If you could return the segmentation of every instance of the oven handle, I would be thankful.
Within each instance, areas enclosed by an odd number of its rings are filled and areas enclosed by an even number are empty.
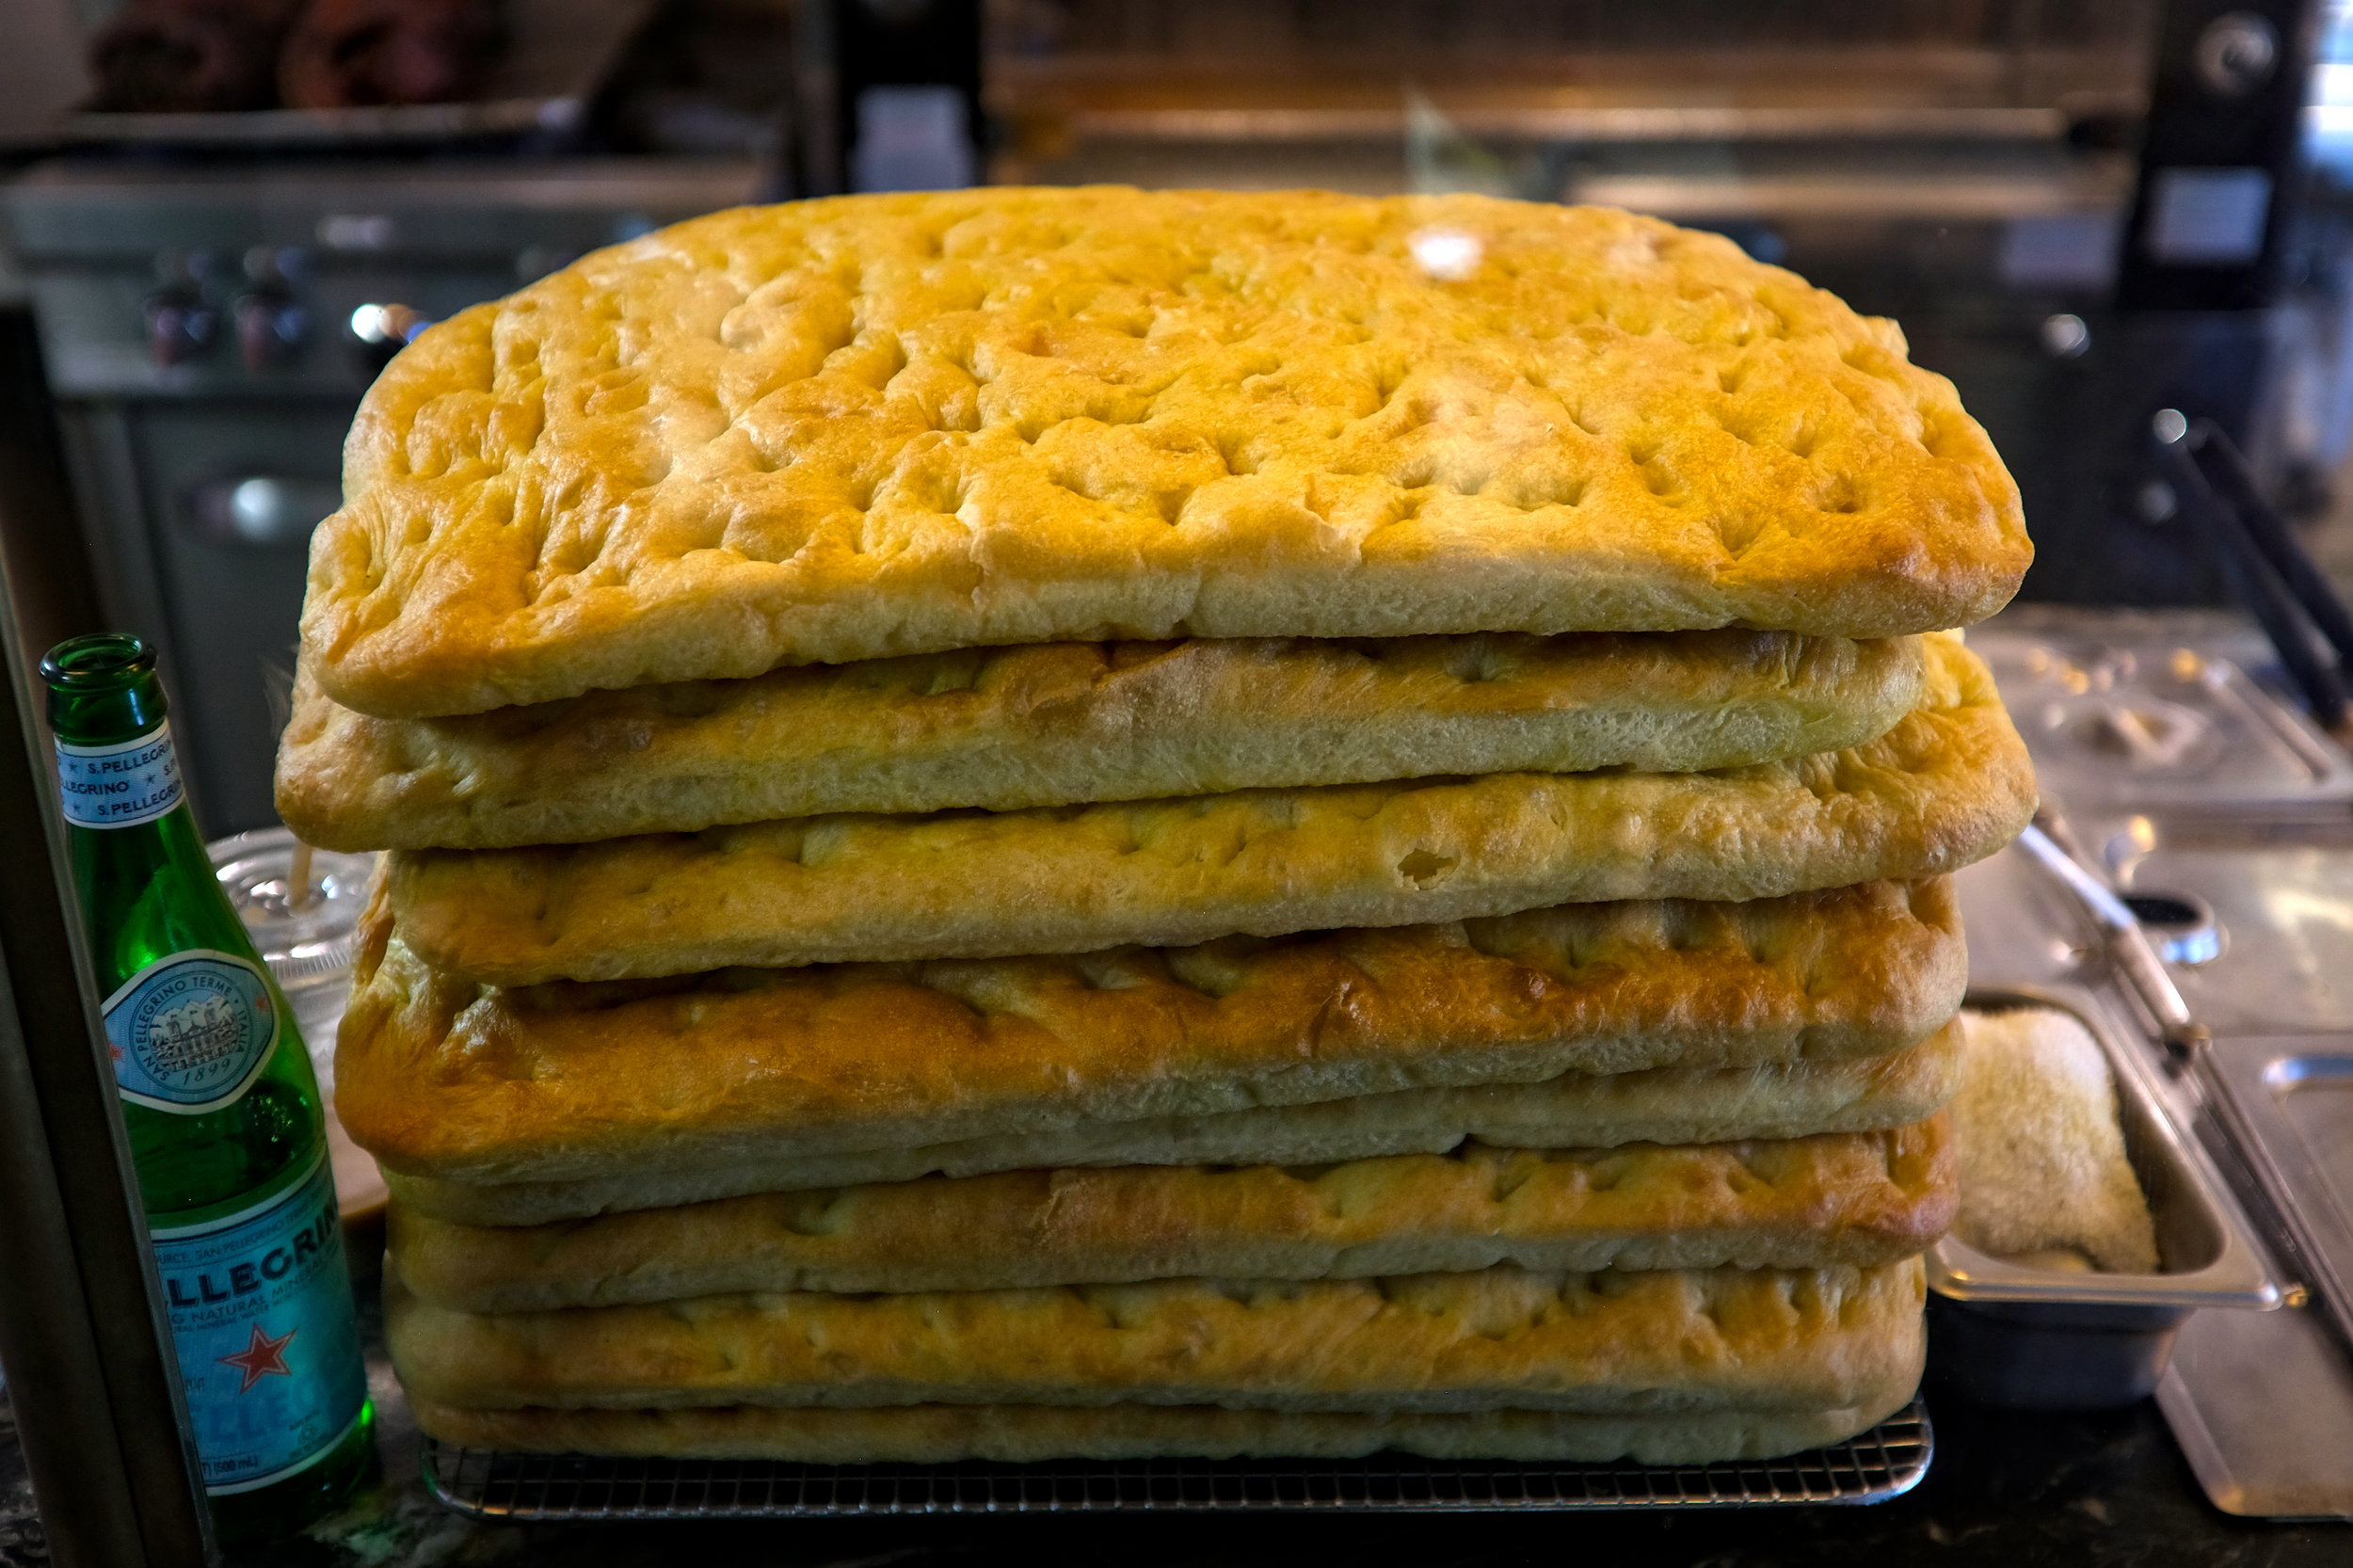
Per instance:
[[[186,493],[184,513],[187,531],[205,543],[229,548],[280,549],[306,545],[314,527],[342,504],[341,488],[337,482],[280,475],[249,473],[220,476],[198,483]]]

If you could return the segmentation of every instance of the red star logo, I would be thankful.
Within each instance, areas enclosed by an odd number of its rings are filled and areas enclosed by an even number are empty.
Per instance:
[[[274,1338],[267,1336],[260,1323],[252,1326],[249,1344],[244,1351],[216,1358],[220,1363],[239,1368],[244,1376],[237,1393],[247,1392],[264,1375],[292,1376],[283,1357],[283,1351],[299,1331],[291,1329],[286,1335]]]

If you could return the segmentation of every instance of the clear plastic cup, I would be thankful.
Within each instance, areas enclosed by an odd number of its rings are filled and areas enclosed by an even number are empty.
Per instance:
[[[207,847],[219,880],[292,1007],[325,1093],[331,1093],[335,1032],[345,1005],[357,927],[377,856],[312,850],[305,887],[298,890],[293,877],[299,844],[291,831],[280,825],[213,840]]]

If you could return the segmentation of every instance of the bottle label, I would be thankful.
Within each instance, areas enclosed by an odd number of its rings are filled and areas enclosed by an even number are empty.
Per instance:
[[[235,1103],[264,1068],[279,1038],[280,1014],[263,971],[248,959],[214,950],[188,950],[164,957],[136,972],[103,1004],[104,1021],[120,1095],[135,1103],[173,1113],[199,1114]]]
[[[78,826],[118,829],[159,820],[181,803],[184,793],[168,719],[156,730],[134,740],[103,746],[85,746],[56,741],[62,804],[67,820]]]
[[[151,1232],[205,1485],[215,1495],[251,1491],[284,1480],[342,1440],[362,1416],[366,1383],[332,1177],[323,1148],[307,1179],[245,1211],[200,1224]]]

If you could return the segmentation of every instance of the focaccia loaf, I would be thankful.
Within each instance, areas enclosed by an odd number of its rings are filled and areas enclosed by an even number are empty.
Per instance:
[[[279,812],[305,841],[334,849],[476,848],[572,842],[824,813],[1027,808],[1429,776],[1620,767],[1673,773],[1737,766],[1862,744],[1881,734],[1917,701],[1922,656],[1916,639],[1806,638],[1785,633],[1718,632],[1651,634],[1043,645],[779,670],[759,678],[600,692],[568,701],[442,719],[388,721],[340,707],[300,670],[276,775]]]
[[[391,1206],[388,1247],[405,1285],[424,1301],[470,1312],[506,1312],[652,1302],[733,1292],[969,1290],[1195,1277],[1306,1279],[1475,1271],[1501,1264],[1541,1272],[1887,1264],[1920,1253],[1945,1232],[1957,1202],[1947,1137],[1939,1122],[1886,1132],[1676,1147],[1642,1144],[1607,1151],[1501,1149],[1473,1143],[1450,1152],[1303,1168],[1166,1166],[1039,1170],[740,1198],[523,1229],[460,1225]]]
[[[553,848],[393,853],[389,889],[402,936],[425,959],[456,974],[496,984],[669,975],[723,968],[1094,951],[1129,942],[1172,945],[1217,937],[1456,920],[1574,902],[1657,897],[1739,900],[1955,870],[2001,847],[2025,824],[2036,800],[2031,766],[1983,665],[1952,639],[1931,638],[1925,701],[1879,741],[1837,753],[1703,775],[1508,775],[1002,813],[824,817]]]
[[[2022,1007],[1996,1012],[1966,1011],[1955,1022],[1964,1069],[1956,1104],[1956,1154],[1969,1176],[1966,1201],[1956,1221],[1961,1240],[1990,1255],[2070,1252],[2105,1272],[2155,1273],[2160,1264],[2158,1239],[2148,1201],[2129,1158],[2120,1119],[2118,1089],[2102,1046],[2074,1016],[2054,1008]]]
[[[1369,200],[1307,191],[1241,195],[1099,188],[857,197],[715,214],[593,254],[502,301],[472,308],[427,330],[369,389],[344,451],[344,506],[312,536],[304,656],[338,702],[389,717],[469,712],[614,688],[984,645],[1097,639],[1762,628],[1864,637],[1922,632],[1977,620],[2010,597],[2030,557],[2014,485],[1945,380],[1909,364],[1900,332],[1709,235],[1612,211],[1457,196]],[[1420,265],[1416,238],[1434,232],[1468,267]]]
[[[424,1399],[472,1408],[633,1409],[741,1405],[860,1407],[937,1403],[1097,1406],[1127,1402],[1300,1411],[1462,1411],[1512,1408],[1626,1415],[1691,1411],[1813,1411],[1859,1405],[1919,1373],[1924,1276],[1914,1259],[1868,1269],[1540,1272],[1507,1269],[1346,1281],[1271,1282],[1183,1280],[1112,1286],[850,1296],[810,1293],[712,1296],[661,1304],[508,1314],[467,1314],[421,1302],[389,1274],[385,1293],[388,1347],[404,1385]]]
[[[471,1182],[567,1181],[780,1154],[823,1154],[1325,1100],[1406,1089],[1538,1081],[1561,1075],[1865,1057],[1913,1045],[1948,1021],[1966,984],[1966,956],[1948,883],[1871,885],[1737,905],[1677,903],[1577,905],[1456,925],[1344,932],[1066,957],[739,972],[680,984],[483,991],[433,969],[390,935],[379,906],[368,916],[338,1050],[337,1106],[349,1134],[392,1170]]]
[[[1865,1058],[1774,1062],[1719,1068],[1669,1067],[1606,1075],[1572,1073],[1533,1083],[1398,1090],[1294,1105],[1271,1105],[1196,1115],[1089,1122],[930,1144],[802,1155],[753,1144],[706,1161],[673,1150],[659,1158],[616,1156],[604,1175],[569,1180],[475,1183],[387,1169],[388,1185],[408,1211],[474,1226],[519,1226],[733,1196],[1064,1166],[1317,1164],[1410,1154],[1447,1154],[1473,1138],[1499,1147],[1557,1149],[1796,1138],[1823,1132],[1881,1132],[1926,1119],[1946,1102],[1961,1078],[1957,1031],[1950,1026],[1917,1046]]]
[[[1840,1443],[1879,1424],[1911,1400],[1913,1384],[1897,1375],[1858,1405],[1833,1411],[1605,1416],[1504,1409],[1456,1414],[1339,1414],[1122,1404],[1090,1408],[936,1404],[856,1409],[756,1407],[679,1410],[474,1410],[412,1397],[410,1409],[424,1433],[448,1443],[504,1451],[844,1464],[1176,1458],[1358,1458],[1388,1450],[1436,1459],[1676,1465],[1777,1457]]]

